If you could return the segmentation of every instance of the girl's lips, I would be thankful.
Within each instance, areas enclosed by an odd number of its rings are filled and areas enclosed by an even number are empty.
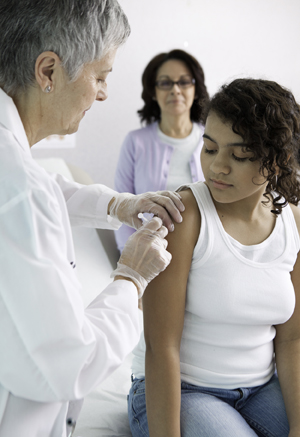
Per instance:
[[[218,189],[224,190],[232,187],[234,185],[224,183],[224,182],[212,179],[211,180],[211,181],[214,187]]]

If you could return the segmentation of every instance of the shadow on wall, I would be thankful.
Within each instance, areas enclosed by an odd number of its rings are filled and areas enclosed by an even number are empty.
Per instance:
[[[114,231],[105,229],[96,229],[104,249],[106,253],[113,270],[117,267],[117,263],[119,259],[120,255],[116,243],[115,238]],[[82,184],[89,185],[93,183],[92,179],[85,171],[78,167],[68,163],[69,170],[70,170],[74,180]]]
[[[117,248],[116,242],[115,239],[114,231],[110,230],[101,229],[97,229],[98,234],[104,249],[106,253],[111,264],[113,270],[116,269],[118,260],[119,260],[120,254]]]

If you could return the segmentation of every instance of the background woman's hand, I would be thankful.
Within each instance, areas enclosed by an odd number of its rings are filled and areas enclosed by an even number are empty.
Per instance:
[[[110,216],[116,218],[123,223],[136,229],[140,228],[143,224],[142,220],[138,217],[138,213],[150,213],[162,219],[163,223],[171,233],[174,229],[173,220],[178,223],[182,222],[182,217],[180,213],[184,211],[185,207],[181,201],[181,196],[177,193],[170,191],[161,191],[159,192],[149,192],[138,195],[134,195],[129,193],[118,193],[111,201],[108,207],[108,212]]]
[[[140,298],[149,282],[168,266],[171,260],[171,255],[166,249],[168,242],[163,238],[168,234],[168,230],[162,224],[161,219],[155,217],[138,229],[128,240],[125,246],[118,263],[117,269],[113,271],[111,277],[119,277],[127,278],[133,281],[137,287],[138,291],[138,297]]]

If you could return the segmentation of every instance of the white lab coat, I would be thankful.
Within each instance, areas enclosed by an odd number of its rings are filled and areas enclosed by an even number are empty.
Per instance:
[[[64,437],[68,401],[82,398],[113,371],[138,342],[139,328],[136,287],[130,281],[114,281],[85,310],[80,294],[81,286],[76,275],[76,265],[70,224],[97,227],[116,229],[120,223],[115,221],[108,222],[107,205],[115,192],[101,185],[85,186],[68,181],[62,177],[52,178],[33,160],[23,126],[13,101],[0,88],[0,410],[0,437]]]

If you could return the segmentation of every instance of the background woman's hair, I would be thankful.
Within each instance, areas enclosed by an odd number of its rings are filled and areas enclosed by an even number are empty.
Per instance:
[[[273,81],[250,79],[237,79],[227,85],[223,85],[207,104],[203,114],[203,122],[205,123],[209,112],[213,112],[225,122],[232,124],[232,130],[243,138],[247,145],[247,149],[254,153],[253,159],[261,162],[260,173],[266,175],[268,183],[264,195],[267,203],[273,198],[273,214],[280,214],[283,208],[288,202],[297,205],[300,199],[299,166],[300,138],[300,108],[291,92]],[[276,193],[274,199],[271,195],[272,191]]]
[[[196,81],[195,86],[195,99],[191,108],[190,117],[192,121],[198,122],[201,121],[203,105],[209,96],[205,84],[205,79],[203,69],[197,60],[192,55],[182,50],[176,49],[166,53],[162,53],[155,56],[146,67],[142,76],[142,86],[143,84],[142,98],[145,103],[143,108],[137,111],[142,122],[145,121],[147,125],[160,120],[161,116],[161,112],[158,103],[153,98],[155,95],[155,83],[157,79],[157,71],[167,60],[178,60],[183,62],[189,69],[193,77]]]
[[[117,47],[125,42],[130,33],[130,27],[126,16],[116,0],[86,0],[82,1],[74,0],[1,0],[0,7],[0,85],[6,93],[12,96],[31,85],[35,84],[35,63],[38,56],[45,51],[53,51],[58,55],[71,81],[77,78],[85,64],[98,60],[111,48]]]

